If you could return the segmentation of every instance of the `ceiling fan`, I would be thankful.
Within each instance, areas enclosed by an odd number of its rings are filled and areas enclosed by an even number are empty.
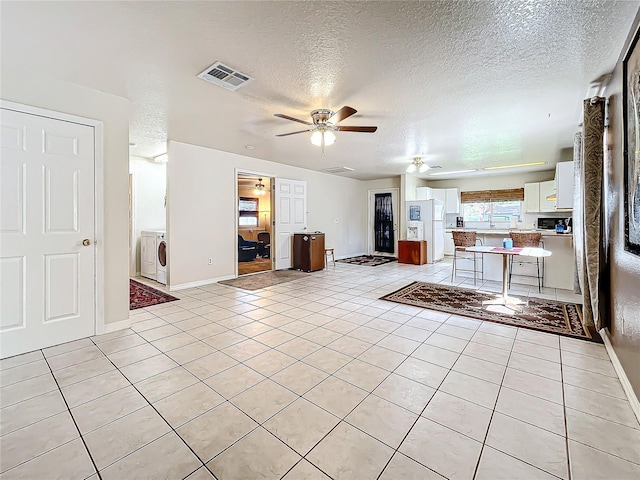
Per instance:
[[[336,124],[358,112],[350,106],[345,106],[336,112],[326,109],[318,109],[311,112],[312,123],[282,114],[274,114],[274,116],[304,124],[312,128],[278,135],[275,136],[282,137],[307,132],[313,132],[311,136],[311,141],[314,145],[323,146],[335,143],[336,137],[333,131],[373,133],[377,130],[377,126],[339,126]]]

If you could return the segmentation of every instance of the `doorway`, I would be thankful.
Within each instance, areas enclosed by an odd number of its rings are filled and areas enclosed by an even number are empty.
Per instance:
[[[237,260],[238,276],[273,270],[272,247],[271,243],[272,233],[272,179],[265,176],[238,172],[237,177],[237,202],[238,206],[237,225],[238,232],[237,241],[237,249],[238,253]]]
[[[398,240],[398,228],[399,216],[398,203],[399,193],[397,188],[391,188],[387,189],[377,189],[369,190],[368,209],[368,255],[390,256],[393,257],[397,256]]]

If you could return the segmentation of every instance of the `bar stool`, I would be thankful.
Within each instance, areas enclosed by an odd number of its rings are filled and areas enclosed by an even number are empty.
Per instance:
[[[520,276],[523,277],[536,278],[538,283],[539,293],[543,287],[544,277],[544,258],[535,257],[535,261],[525,261],[519,260],[523,257],[518,256],[517,264],[536,264],[537,271],[537,275],[514,274],[513,271],[514,255],[509,255],[509,271],[508,286],[510,289],[512,275]],[[510,232],[510,236],[513,241],[513,248],[525,248],[527,247],[544,248],[544,244],[542,241],[542,234],[533,232]],[[542,275],[541,273],[540,264],[542,264]]]
[[[457,271],[472,271],[474,275],[474,286],[477,282],[477,275],[478,271],[477,266],[477,255],[474,251],[471,256],[465,251],[467,247],[475,246],[479,242],[482,246],[482,241],[477,238],[477,232],[473,231],[457,231],[453,230],[452,234],[454,245],[454,254],[451,281],[453,282],[455,275]],[[470,260],[473,259],[473,270],[467,269],[461,269],[457,268],[457,258]],[[483,281],[483,261],[484,257],[481,254],[481,268],[479,272]]]
[[[325,267],[328,266],[328,256],[330,255],[332,259],[333,264],[334,268],[336,264],[335,261],[334,252],[334,248],[325,248],[325,252],[324,250],[325,256]]]

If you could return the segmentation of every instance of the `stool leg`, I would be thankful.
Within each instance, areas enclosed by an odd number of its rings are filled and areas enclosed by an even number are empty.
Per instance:
[[[541,284],[540,269],[539,260],[540,259],[536,258],[537,272],[537,277],[539,290],[539,294],[541,291]]]
[[[453,282],[454,277],[455,273],[456,263],[456,253],[457,251],[455,247],[454,248],[454,252],[452,269],[451,282]]]
[[[333,265],[335,268],[336,263],[335,265],[335,259],[334,252],[332,249],[331,253]]]
[[[474,286],[478,285],[477,284],[477,278],[476,267],[477,259],[475,251],[473,254],[474,273]]]

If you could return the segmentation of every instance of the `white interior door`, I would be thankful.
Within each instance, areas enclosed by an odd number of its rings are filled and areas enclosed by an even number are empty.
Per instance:
[[[0,234],[0,358],[6,357],[88,336],[95,334],[95,205],[94,127],[3,109],[1,111],[0,159],[0,199],[1,203]]]
[[[398,203],[399,193],[397,188],[393,188],[389,189],[379,189],[369,190],[369,209],[368,236],[368,254],[372,255],[391,256],[397,256],[398,247],[399,231],[400,213],[398,209]],[[392,211],[393,223],[392,227],[394,239],[393,244],[393,252],[380,251],[376,250],[375,233],[375,194],[391,194]]]
[[[307,223],[307,185],[305,181],[276,178],[274,183],[275,187],[275,228],[274,239],[276,248],[275,253],[275,270],[290,269],[292,265],[292,245],[293,233],[306,231]]]

